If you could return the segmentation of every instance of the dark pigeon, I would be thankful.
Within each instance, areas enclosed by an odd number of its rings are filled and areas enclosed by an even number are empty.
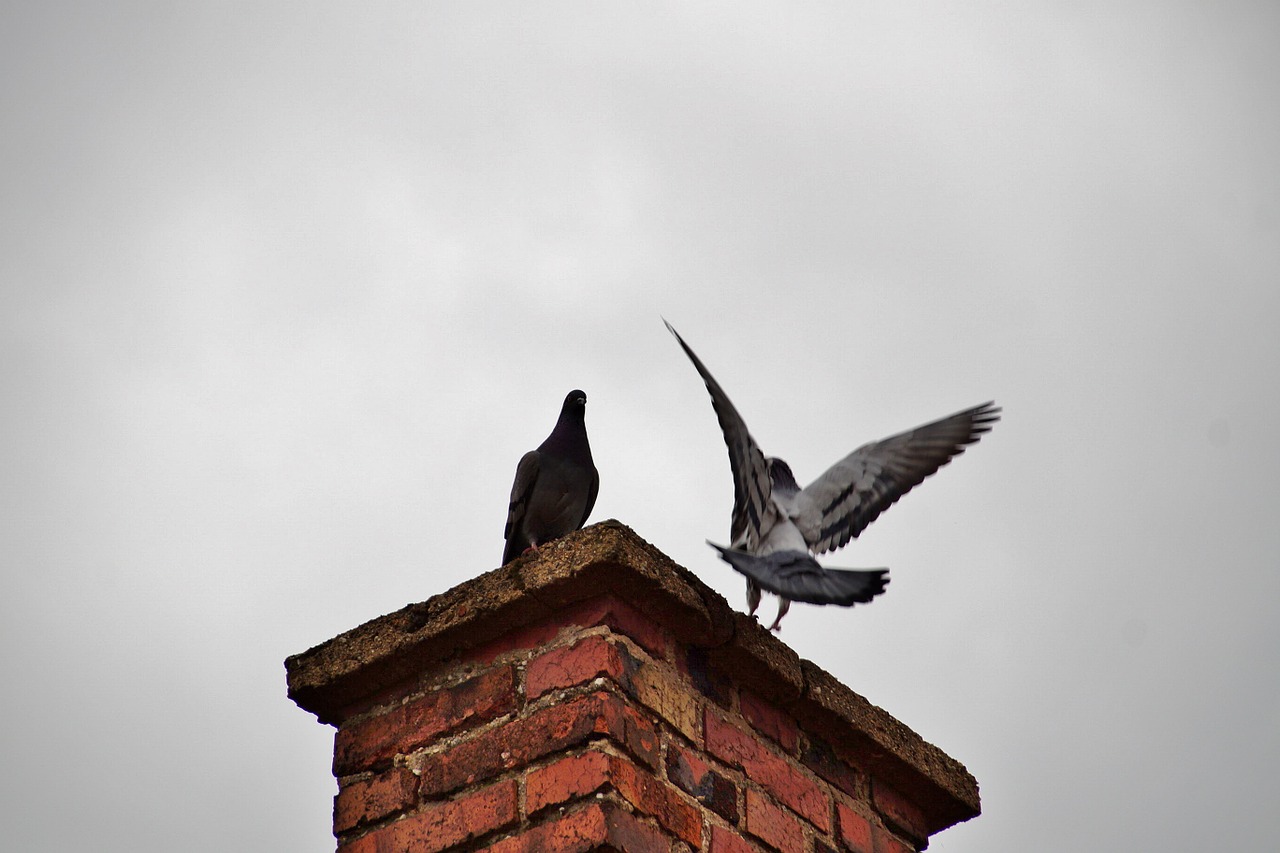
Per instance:
[[[503,558],[504,565],[525,552],[581,528],[589,516],[597,497],[599,482],[598,473],[593,463],[584,421],[586,396],[582,390],[573,390],[565,397],[557,423],[549,436],[538,448],[525,454],[519,462],[512,490],[504,536],[506,543]]]
[[[709,542],[732,567],[747,578],[749,613],[755,614],[763,589],[781,597],[779,612],[769,630],[778,630],[791,601],[844,606],[872,601],[888,585],[887,569],[852,570],[823,568],[813,557],[845,545],[897,500],[975,442],[999,420],[1001,409],[989,402],[877,442],[866,443],[831,467],[809,486],[801,489],[784,460],[763,455],[732,403],[701,361],[668,322],[669,329],[702,377],[711,396],[729,454],[735,497],[731,521],[731,545],[727,548]]]

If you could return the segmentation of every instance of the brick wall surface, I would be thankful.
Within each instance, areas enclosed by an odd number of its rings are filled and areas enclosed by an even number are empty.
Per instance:
[[[394,676],[374,681],[363,701],[352,700],[345,685],[341,709],[319,711],[337,725],[333,765],[339,788],[332,812],[339,853],[389,853],[393,851],[643,851],[647,853],[823,853],[894,853],[923,849],[933,831],[977,813],[975,784],[971,814],[936,816],[937,786],[915,783],[929,774],[869,757],[866,731],[843,731],[810,704],[766,698],[778,690],[725,666],[735,655],[712,655],[651,615],[618,595],[593,589],[589,596],[481,635],[478,642],[455,644],[447,655],[424,658],[418,670],[398,661]]]

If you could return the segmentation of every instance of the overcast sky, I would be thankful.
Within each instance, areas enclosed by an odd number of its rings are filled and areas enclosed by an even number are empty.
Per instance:
[[[850,610],[793,606],[781,638],[967,766],[981,784],[984,815],[934,838],[935,852],[1267,849],[1280,831],[1275,768],[1280,762],[1280,449],[1280,96],[1280,7],[1273,3],[320,4],[8,3],[0,13],[0,388],[0,572],[0,812],[12,850],[330,850],[332,731],[285,698],[284,657],[496,567],[515,462],[549,433],[565,392],[581,386],[602,489],[592,520],[617,517],[742,607],[742,582],[703,542],[727,539],[732,490],[727,458],[705,389],[659,319],[670,319],[721,382],[766,453],[784,456],[804,483],[859,444],[993,398],[1006,409],[995,430],[825,562],[846,567],[890,566],[893,584],[874,604]]]

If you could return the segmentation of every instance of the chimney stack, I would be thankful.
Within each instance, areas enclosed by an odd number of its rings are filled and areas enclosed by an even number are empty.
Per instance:
[[[628,528],[612,520],[585,529],[428,600],[374,620],[286,661],[289,696],[336,730],[333,770],[339,784],[333,818],[339,853],[470,851],[529,853],[610,850],[626,853],[904,853],[925,848],[931,835],[980,813],[977,783],[964,767],[777,639]]]

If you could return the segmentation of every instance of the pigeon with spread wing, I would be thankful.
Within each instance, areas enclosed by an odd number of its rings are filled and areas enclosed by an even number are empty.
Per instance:
[[[990,402],[856,449],[802,490],[784,460],[764,456],[725,392],[669,322],[668,327],[707,385],[729,454],[735,497],[731,520],[731,543],[728,548],[709,542],[732,567],[747,578],[749,613],[755,614],[763,589],[780,596],[779,612],[769,630],[777,630],[792,601],[843,606],[870,602],[888,585],[887,569],[852,570],[823,568],[813,556],[840,548],[858,535],[888,507],[976,441],[999,420],[1001,409]]]

